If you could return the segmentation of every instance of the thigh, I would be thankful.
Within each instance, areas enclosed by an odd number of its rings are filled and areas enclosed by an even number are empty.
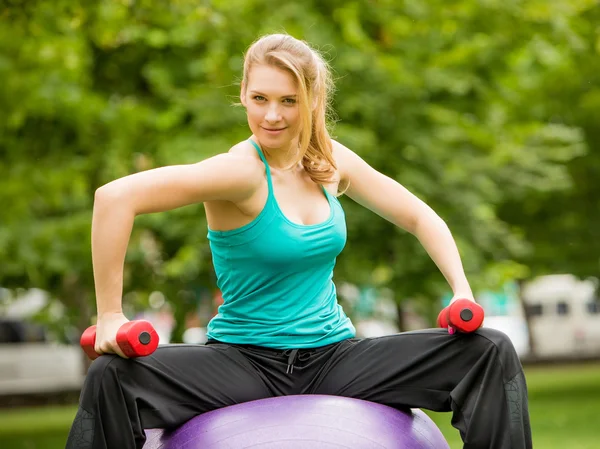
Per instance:
[[[170,345],[160,346],[151,356],[134,359],[125,359],[115,356],[103,356],[92,363],[88,377],[92,379],[90,387],[108,394],[114,394],[115,385],[119,388],[129,401],[135,401],[144,428],[166,428],[178,425],[198,414],[225,406],[271,396],[269,391],[252,366],[239,351],[225,344],[212,345]],[[100,400],[92,395],[81,395],[89,400]],[[108,384],[106,388],[101,387],[101,383]]]
[[[472,334],[449,335],[446,329],[427,329],[375,338],[353,339],[347,341],[345,349],[321,376],[313,391],[316,394],[328,394],[352,397],[385,404],[399,408],[408,407],[420,407],[440,411],[451,411],[451,393],[466,376],[476,376],[477,370],[472,370],[486,352],[498,351],[498,345],[506,345],[506,339],[499,332],[482,329]],[[476,384],[478,379],[471,379]]]

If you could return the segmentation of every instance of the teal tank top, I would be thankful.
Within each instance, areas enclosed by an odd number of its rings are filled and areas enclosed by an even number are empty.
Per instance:
[[[322,188],[330,206],[330,217],[323,222],[313,225],[300,225],[288,220],[279,207],[274,196],[270,168],[259,146],[251,140],[265,166],[268,188],[268,198],[262,211],[253,221],[237,229],[226,231],[209,230],[208,235],[217,281],[224,301],[208,325],[207,338],[234,344],[248,344],[279,349],[309,348],[327,345],[355,336],[355,328],[337,301],[336,288],[332,279],[336,258],[346,244],[346,226],[344,212],[337,198]]]

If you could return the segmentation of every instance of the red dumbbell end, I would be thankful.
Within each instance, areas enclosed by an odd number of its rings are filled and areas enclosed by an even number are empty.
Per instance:
[[[80,345],[85,353],[91,360],[95,360],[99,356],[94,349],[96,336],[96,326],[94,325],[87,328],[83,333],[80,339]]]
[[[126,356],[131,358],[136,357],[142,357],[152,354],[157,348],[159,341],[158,334],[150,322],[143,320],[129,321],[119,328],[116,338],[120,348]]]
[[[448,322],[448,307],[443,308],[438,315],[437,319],[437,323],[440,328],[448,328],[449,323]]]
[[[459,331],[465,333],[471,333],[481,327],[484,319],[484,310],[479,304],[467,299],[459,299],[448,306],[448,314],[447,319],[449,323]]]

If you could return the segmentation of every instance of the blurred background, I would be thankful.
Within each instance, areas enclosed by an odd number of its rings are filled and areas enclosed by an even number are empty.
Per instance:
[[[244,50],[261,34],[284,31],[311,43],[323,53],[334,70],[337,86],[333,104],[337,114],[332,135],[431,205],[447,221],[459,245],[469,279],[486,313],[486,326],[506,331],[520,354],[528,378],[534,442],[537,448],[597,449],[600,402],[600,126],[600,11],[596,0],[305,0],[277,2],[262,0],[99,0],[2,0],[0,8],[0,444],[3,449],[62,449],[75,412],[79,389],[89,363],[77,344],[82,331],[94,322],[95,304],[89,239],[94,192],[101,184],[134,172],[168,164],[193,163],[225,150],[249,135],[243,110],[236,105]],[[124,304],[128,318],[148,318],[158,330],[162,342],[204,342],[206,325],[221,301],[211,263],[204,212],[200,205],[137,218],[127,257]],[[336,277],[341,302],[363,337],[434,326],[437,314],[450,298],[445,281],[416,239],[343,198],[348,223],[349,241],[337,264]],[[454,449],[462,447],[449,415],[431,414]]]

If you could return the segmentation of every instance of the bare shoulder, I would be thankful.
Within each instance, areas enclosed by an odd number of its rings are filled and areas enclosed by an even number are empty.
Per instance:
[[[264,176],[265,169],[263,164],[256,151],[248,141],[242,141],[232,146],[226,154],[225,152],[222,156],[228,160],[230,169],[234,175],[237,175],[260,182]]]
[[[352,153],[352,151],[347,147],[341,143],[336,140],[332,139],[331,138],[332,143],[334,159],[338,162],[337,157],[342,158],[347,157],[348,153]]]
[[[342,181],[347,180],[348,178],[349,169],[353,162],[354,158],[358,157],[352,150],[347,147],[336,140],[332,139],[332,149],[333,157],[336,163],[339,174]]]
[[[228,153],[234,155],[248,158],[256,161],[260,163],[261,161],[256,150],[252,144],[248,140],[244,140],[236,144],[231,147]]]

